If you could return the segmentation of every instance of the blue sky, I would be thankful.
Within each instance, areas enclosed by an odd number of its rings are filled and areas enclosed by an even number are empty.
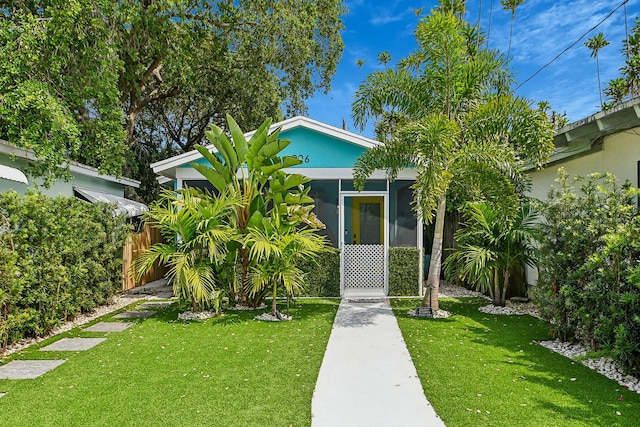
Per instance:
[[[378,53],[387,50],[393,56],[390,66],[416,48],[413,32],[419,20],[413,10],[424,7],[423,17],[436,5],[436,1],[394,0],[349,0],[345,3],[350,12],[344,17],[345,29],[343,33],[344,52],[329,94],[318,94],[308,101],[309,117],[341,128],[343,117],[349,130],[371,137],[373,132],[371,124],[362,132],[355,128],[351,119],[351,104],[354,93],[367,74],[384,67],[376,61]],[[566,112],[570,121],[575,121],[599,111],[599,100],[596,64],[584,42],[601,30],[610,44],[601,50],[599,56],[602,84],[617,76],[624,61],[621,51],[625,32],[625,15],[623,6],[596,29],[539,74],[518,89],[516,93],[534,101],[548,100],[555,111]],[[529,0],[516,9],[511,55],[512,65],[518,84],[528,78],[621,4],[624,0]],[[491,16],[490,47],[499,49],[506,54],[509,39],[510,13],[503,10],[499,0],[467,1],[467,21],[476,22],[480,16],[481,25],[487,33]],[[626,8],[629,31],[640,12],[640,0],[628,0]],[[366,61],[360,70],[356,64],[358,59]]]

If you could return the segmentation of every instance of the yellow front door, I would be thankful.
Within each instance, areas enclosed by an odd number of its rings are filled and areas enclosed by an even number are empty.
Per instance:
[[[352,220],[352,244],[384,244],[384,204],[382,195],[374,197],[353,197]]]

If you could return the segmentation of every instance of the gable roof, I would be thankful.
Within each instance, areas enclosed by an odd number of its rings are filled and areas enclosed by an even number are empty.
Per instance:
[[[71,161],[68,164],[60,167],[67,167],[71,172],[86,176],[102,179],[106,181],[113,182],[137,188],[140,186],[140,181],[134,180],[129,178],[123,177],[118,178],[110,175],[103,175],[95,168],[79,163]],[[0,139],[0,153],[2,153],[16,156],[16,157],[35,162],[38,161],[33,151],[23,149],[15,146],[6,141]]]
[[[272,132],[280,127],[282,132],[297,128],[302,128],[312,130],[320,133],[363,148],[369,149],[382,144],[379,141],[368,138],[303,116],[297,116],[271,125],[268,132]],[[202,157],[196,149],[164,160],[151,164],[154,173],[171,178],[175,178],[175,169],[188,163],[196,161]],[[210,144],[205,147],[211,152],[217,151],[213,145]],[[245,133],[245,138],[249,139],[255,132],[255,130],[250,132]]]

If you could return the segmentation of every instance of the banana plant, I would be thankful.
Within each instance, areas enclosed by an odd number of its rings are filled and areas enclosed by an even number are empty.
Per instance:
[[[227,119],[230,138],[220,127],[214,126],[205,134],[211,143],[210,147],[196,146],[195,148],[209,164],[191,163],[192,167],[200,173],[220,192],[230,189],[235,193],[240,195],[241,202],[235,211],[235,222],[240,236],[246,236],[251,221],[258,222],[270,217],[272,209],[278,213],[280,223],[292,228],[302,224],[315,229],[325,227],[312,213],[313,201],[308,195],[309,187],[305,185],[310,179],[300,174],[287,174],[282,170],[303,163],[295,156],[280,156],[281,152],[290,144],[290,140],[279,138],[281,127],[270,133],[271,119],[267,119],[248,139],[233,118],[227,114]],[[229,288],[231,299],[240,300],[242,304],[256,306],[260,304],[264,295],[251,291],[249,276],[251,269],[258,263],[263,261],[263,257],[257,257],[245,243],[243,237],[228,245],[229,259],[235,256],[240,266],[240,280],[230,280]],[[233,271],[228,276],[234,275],[236,270],[235,265],[229,264]]]

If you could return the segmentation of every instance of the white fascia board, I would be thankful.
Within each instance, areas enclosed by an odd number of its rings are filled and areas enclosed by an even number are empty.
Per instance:
[[[302,116],[297,116],[271,125],[268,132],[272,132],[281,126],[281,132],[299,127],[310,129],[326,135],[331,136],[368,149],[381,145],[379,141],[364,137],[360,135]],[[171,170],[190,162],[197,160],[202,157],[196,149],[188,152],[163,160],[151,164],[154,173],[170,177],[176,177],[178,173]],[[257,132],[254,130],[244,134],[245,138],[249,139]],[[218,152],[213,145],[210,144],[205,147],[211,152]]]
[[[287,168],[282,171],[293,174],[300,174],[306,176],[312,180],[335,180],[339,179],[348,180],[353,180],[353,168]],[[190,168],[178,168],[176,171],[176,178],[183,180],[206,180],[201,174],[194,169]],[[417,175],[416,169],[404,169],[399,172],[396,180],[415,180]],[[382,180],[387,179],[385,171],[377,170],[367,179]]]
[[[125,177],[117,178],[113,176],[100,174],[97,169],[77,162],[72,161],[59,167],[63,168],[67,168],[72,172],[82,175],[102,179],[106,181],[118,183],[124,185],[130,186],[135,188],[139,188],[141,182]],[[38,162],[38,160],[32,151],[19,148],[0,140],[0,152],[11,155],[34,162]]]

